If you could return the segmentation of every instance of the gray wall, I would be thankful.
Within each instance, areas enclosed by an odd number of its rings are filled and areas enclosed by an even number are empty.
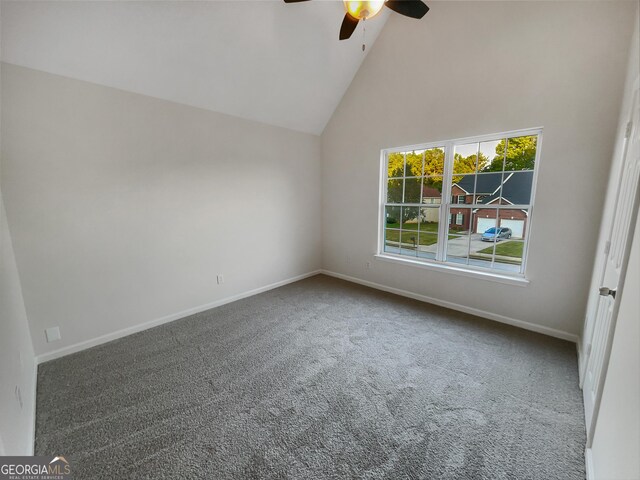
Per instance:
[[[437,2],[421,23],[392,15],[363,64],[323,134],[323,267],[338,273],[559,331],[577,336],[581,328],[621,98],[636,2]],[[527,287],[506,285],[376,260],[380,149],[540,126],[545,128],[527,272],[530,283]]]
[[[2,65],[2,185],[35,353],[41,354],[106,335],[320,269],[320,137],[300,133],[12,65]],[[62,341],[45,344],[44,328],[61,327]],[[223,286],[216,283],[218,272],[226,277]]]
[[[10,233],[7,221],[2,192],[0,188],[0,406],[0,455],[30,455],[33,451],[33,439],[35,396],[35,361],[20,282]],[[0,184],[3,178],[3,174],[0,163]]]
[[[2,195],[0,191],[0,406],[0,455],[30,455],[33,449],[32,440],[34,421],[35,370],[34,357],[16,263],[2,199]]]

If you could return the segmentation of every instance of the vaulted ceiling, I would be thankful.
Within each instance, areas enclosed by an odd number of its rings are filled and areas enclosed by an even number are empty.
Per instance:
[[[14,64],[292,129],[317,134],[322,132],[366,55],[361,48],[363,33],[361,24],[349,41],[338,41],[338,34],[344,11],[341,1],[316,1],[286,5],[282,0],[256,1],[165,2],[140,2],[48,1],[40,2],[6,1],[1,6],[2,61]],[[390,13],[384,12],[367,22],[366,41],[369,50]]]

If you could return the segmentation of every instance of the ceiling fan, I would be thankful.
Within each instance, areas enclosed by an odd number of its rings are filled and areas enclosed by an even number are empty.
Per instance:
[[[346,12],[341,26],[339,39],[344,40],[350,38],[360,20],[366,20],[376,15],[385,6],[399,14],[413,18],[420,19],[428,12],[429,8],[425,3],[420,0],[373,0],[367,1],[343,0]],[[309,0],[283,0],[287,3],[294,3],[303,2]]]

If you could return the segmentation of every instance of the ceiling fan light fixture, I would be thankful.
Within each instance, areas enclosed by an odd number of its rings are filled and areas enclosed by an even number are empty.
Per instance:
[[[429,11],[429,7],[421,0],[349,0],[342,0],[346,11],[340,28],[339,39],[344,40],[349,39],[355,30],[360,21],[363,21],[373,17],[385,6],[399,14],[411,18],[420,19]],[[305,2],[309,0],[284,0],[285,3],[292,3]],[[363,39],[364,37],[364,27],[363,29]]]
[[[385,0],[371,0],[367,1],[349,0],[343,0],[346,12],[352,17],[357,20],[363,20],[371,18],[378,14],[384,5]]]

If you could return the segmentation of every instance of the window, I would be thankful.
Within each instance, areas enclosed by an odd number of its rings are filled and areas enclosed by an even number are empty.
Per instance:
[[[380,240],[380,254],[390,257],[403,258],[434,265],[452,265],[471,270],[489,270],[501,274],[524,275],[531,219],[536,171],[540,154],[541,129],[536,129],[457,140],[446,141],[411,147],[383,150],[384,166]]]

